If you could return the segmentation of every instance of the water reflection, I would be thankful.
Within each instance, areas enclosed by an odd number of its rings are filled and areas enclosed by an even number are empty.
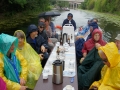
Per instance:
[[[55,25],[62,25],[63,20],[66,18],[67,18],[67,14],[70,13],[74,14],[73,15],[73,18],[76,22],[77,27],[84,26],[86,25],[88,20],[94,18],[98,18],[99,22],[98,25],[99,23],[99,25],[102,29],[104,33],[103,32],[104,37],[103,38],[107,41],[114,41],[114,39],[119,32],[120,34],[120,27],[114,23],[110,22],[111,21],[107,21],[103,18],[105,17],[98,17],[89,13],[90,12],[85,12],[81,10],[69,10],[71,11],[67,11],[61,12],[61,16],[55,17],[54,16],[54,21],[53,21]],[[17,30],[24,30],[22,31],[26,32],[28,25],[32,24],[36,24],[37,26],[38,21],[38,17],[31,19],[31,21],[19,26],[16,28],[10,30],[4,31],[4,30],[1,32],[6,33],[12,35],[13,35],[14,31]]]

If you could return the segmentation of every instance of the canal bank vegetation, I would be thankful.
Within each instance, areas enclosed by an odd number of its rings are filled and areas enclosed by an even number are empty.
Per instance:
[[[100,12],[110,13],[118,15],[120,15],[120,0],[83,0],[85,1],[81,4],[81,8],[83,9],[92,10]]]
[[[50,3],[52,2],[49,0],[0,0],[0,31],[3,30],[8,30],[12,28],[16,28],[17,26],[29,21],[32,17],[33,18],[37,17],[40,12],[47,11],[51,9]]]

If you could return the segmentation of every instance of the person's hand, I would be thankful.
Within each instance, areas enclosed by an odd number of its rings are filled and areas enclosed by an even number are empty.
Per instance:
[[[84,58],[84,57],[80,59],[80,64],[83,62]]]
[[[98,43],[95,44],[96,49],[98,49],[101,45]]]
[[[43,54],[39,54],[41,60],[43,60]]]
[[[94,86],[93,86],[88,90],[98,90],[98,87]]]
[[[45,48],[42,44],[41,49],[42,50],[40,51],[45,52]]]
[[[26,83],[26,81],[24,79],[20,78],[20,85],[24,86]]]
[[[77,36],[76,39],[77,41],[79,38],[83,38],[83,36]]]
[[[27,88],[27,86],[22,86],[21,85],[20,90],[26,90]]]

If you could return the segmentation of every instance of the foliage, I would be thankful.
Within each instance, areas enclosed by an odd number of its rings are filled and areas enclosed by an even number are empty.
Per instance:
[[[88,9],[90,10],[94,8],[95,0],[88,0],[87,5],[87,9]]]
[[[69,6],[69,2],[65,1],[59,1],[58,4],[58,6],[63,7],[68,7]]]
[[[5,13],[5,12],[9,13],[7,12],[14,13],[20,12],[28,10],[40,9],[42,11],[48,10],[50,8],[48,7],[50,4],[50,0],[2,0],[0,1],[0,5],[1,9],[0,7],[0,13]]]
[[[51,0],[0,0],[0,31],[3,30],[10,30],[11,28],[15,28],[19,25],[21,25],[25,23],[26,22],[30,22],[28,21],[32,18],[38,17],[38,15],[40,12],[47,11],[51,9],[50,2],[51,4]]]
[[[82,10],[83,9],[87,9],[91,10],[92,9],[99,12],[106,12],[115,14],[120,15],[120,6],[119,2],[120,4],[120,0],[85,0],[81,5]]]

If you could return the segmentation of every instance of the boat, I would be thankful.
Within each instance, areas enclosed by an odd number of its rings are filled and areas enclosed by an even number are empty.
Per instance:
[[[70,9],[68,7],[64,9],[66,11],[70,11]]]

